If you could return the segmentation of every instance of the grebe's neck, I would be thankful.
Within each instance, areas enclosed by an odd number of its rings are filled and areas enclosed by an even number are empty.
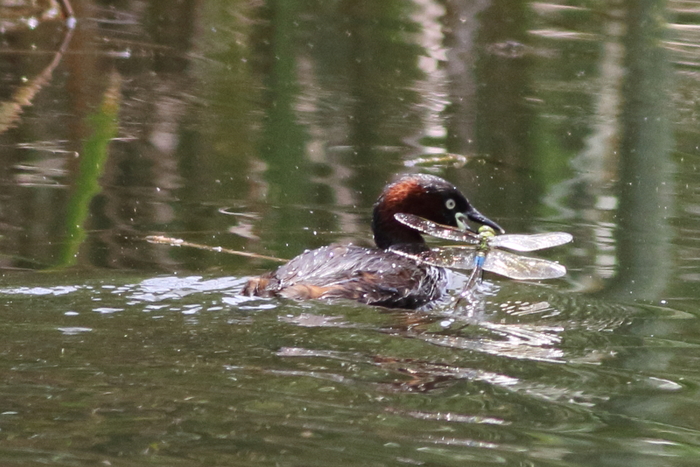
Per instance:
[[[419,232],[401,223],[393,216],[398,213],[410,213],[425,216],[430,207],[422,205],[426,200],[421,198],[421,187],[414,183],[402,182],[397,182],[382,194],[374,206],[372,224],[375,243],[378,248],[385,249],[401,244],[425,245],[424,239]]]
[[[420,250],[427,248],[424,240],[419,232],[411,228],[400,223],[394,218],[394,214],[401,211],[392,212],[391,210],[384,211],[375,207],[372,223],[372,228],[375,243],[378,248],[385,249],[399,245],[413,245]]]

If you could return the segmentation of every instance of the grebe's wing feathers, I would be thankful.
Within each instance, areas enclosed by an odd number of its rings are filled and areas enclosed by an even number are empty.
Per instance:
[[[277,270],[269,280],[271,285],[276,289],[272,294],[294,299],[325,298],[344,298],[387,307],[416,308],[441,296],[446,283],[444,270],[427,265],[417,264],[415,260],[380,249],[370,249],[349,245],[331,245],[301,254]]]

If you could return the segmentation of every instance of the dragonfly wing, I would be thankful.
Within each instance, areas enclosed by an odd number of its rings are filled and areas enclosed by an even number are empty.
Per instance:
[[[430,236],[443,239],[455,241],[460,241],[468,243],[475,244],[479,242],[479,236],[469,231],[463,231],[453,227],[435,223],[415,215],[403,213],[398,213],[393,216],[403,224]]]
[[[410,253],[397,250],[392,251],[403,256],[409,257],[423,263],[439,267],[467,270],[474,268],[475,264],[475,258],[477,250],[471,248],[449,247],[437,248],[417,253]]]
[[[493,237],[489,242],[489,246],[494,246],[506,248],[512,250],[524,252],[533,251],[561,245],[572,241],[573,237],[571,234],[564,232],[549,232],[529,235],[523,234],[510,234]]]
[[[551,279],[561,277],[566,274],[566,267],[558,263],[542,259],[522,256],[500,250],[491,250],[486,256],[483,269],[517,280],[530,280]]]

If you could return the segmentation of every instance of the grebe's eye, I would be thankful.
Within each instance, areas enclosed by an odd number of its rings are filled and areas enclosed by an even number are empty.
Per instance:
[[[452,210],[456,207],[456,203],[454,199],[450,198],[451,199],[446,200],[445,205],[446,206],[448,210]]]

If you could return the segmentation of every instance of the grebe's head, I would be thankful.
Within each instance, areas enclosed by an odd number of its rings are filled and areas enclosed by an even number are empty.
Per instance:
[[[421,174],[403,176],[395,182],[387,185],[374,206],[372,226],[375,242],[378,247],[384,249],[400,244],[416,244],[423,245],[424,241],[419,232],[398,222],[393,216],[397,213],[413,214],[437,223],[451,226],[466,230],[471,230],[467,220],[492,227],[495,231],[504,232],[501,227],[478,212],[455,186],[436,176]]]

